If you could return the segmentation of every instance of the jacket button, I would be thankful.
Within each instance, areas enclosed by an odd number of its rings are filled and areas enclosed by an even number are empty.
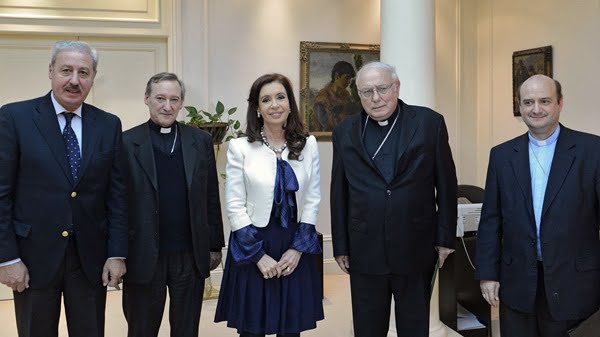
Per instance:
[[[531,240],[531,245],[534,246],[536,245],[536,240],[534,239]]]
[[[392,193],[390,190],[387,190],[386,192],[389,197]]]
[[[77,196],[77,192],[74,191],[70,194],[71,198],[75,198]]]
[[[69,236],[69,232],[65,230],[64,232],[63,230],[61,234],[63,238],[64,236],[65,238]]]

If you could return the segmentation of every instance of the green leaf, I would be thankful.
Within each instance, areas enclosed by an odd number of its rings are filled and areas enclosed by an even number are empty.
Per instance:
[[[228,115],[232,115],[233,114],[237,111],[237,107],[234,107],[230,109],[229,108]]]
[[[185,109],[190,113],[197,113],[197,109],[193,106],[185,106]]]
[[[205,116],[210,119],[212,119],[212,114],[211,114],[208,112],[203,110],[199,111]]]
[[[236,120],[234,124],[234,129],[236,130],[240,128],[241,124],[239,120]]]
[[[218,101],[215,110],[217,114],[222,115],[224,112],[225,108],[222,102],[220,101]]]
[[[229,141],[234,138],[232,135],[228,135],[225,140],[225,142]]]

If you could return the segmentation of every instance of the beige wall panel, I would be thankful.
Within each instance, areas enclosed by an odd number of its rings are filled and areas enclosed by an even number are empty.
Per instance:
[[[146,41],[132,40],[88,39],[98,50],[100,57],[98,72],[89,100],[102,109],[112,112],[121,118],[124,131],[149,119],[148,110],[143,101],[146,82],[154,74],[163,71],[167,71],[167,53],[166,40],[150,40]]]
[[[4,36],[0,35],[0,74],[2,74],[2,79],[0,82],[0,106],[9,102],[24,100],[44,95],[50,90],[50,81],[48,78],[48,66],[50,62],[51,54],[51,49],[55,41],[54,39],[32,37],[28,38],[21,36]]]
[[[0,17],[43,19],[66,19],[89,20],[130,21],[159,22],[159,0],[89,0],[85,1],[75,0],[2,0],[0,3]]]

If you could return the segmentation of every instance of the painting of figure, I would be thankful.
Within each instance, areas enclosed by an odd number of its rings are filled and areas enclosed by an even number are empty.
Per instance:
[[[309,132],[314,135],[320,140],[330,140],[333,128],[347,117],[361,111],[361,106],[355,82],[355,75],[362,65],[369,62],[379,60],[379,46],[337,43],[309,42],[301,42],[301,79],[300,106]]]

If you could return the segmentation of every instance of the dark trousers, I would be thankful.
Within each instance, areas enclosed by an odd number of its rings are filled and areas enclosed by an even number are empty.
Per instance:
[[[542,262],[538,262],[538,278],[534,313],[526,313],[515,310],[500,302],[500,328],[502,337],[568,337],[568,330],[576,326],[581,320],[558,321],[553,318],[549,309],[546,297]]]
[[[175,337],[198,337],[199,323],[203,297],[204,280],[197,271],[192,253],[177,253],[166,255],[159,255],[153,280],[148,284],[136,284],[125,281],[123,291],[123,309],[128,325],[128,337],[149,337],[158,336],[165,305],[167,288],[169,292],[170,304],[169,308],[170,336]]]
[[[388,332],[391,307],[391,299],[393,295],[395,306],[395,313],[397,336],[402,337],[429,337],[429,308],[431,280],[423,274],[399,275],[392,274],[382,275],[371,275],[350,272],[350,277],[354,333],[356,337],[386,337]]]
[[[242,333],[241,332],[240,337],[265,337],[265,334],[254,334],[246,333]],[[291,333],[289,334],[278,334],[275,336],[280,337],[299,337],[300,335],[300,333]]]
[[[64,298],[64,303],[69,337],[104,337],[106,288],[100,283],[92,285],[86,277],[83,271],[74,237],[71,237],[63,260],[56,276],[48,286],[42,289],[27,289],[20,293],[14,291],[14,302],[16,314],[18,334],[21,337],[57,337],[59,320],[61,309],[61,297]]]

